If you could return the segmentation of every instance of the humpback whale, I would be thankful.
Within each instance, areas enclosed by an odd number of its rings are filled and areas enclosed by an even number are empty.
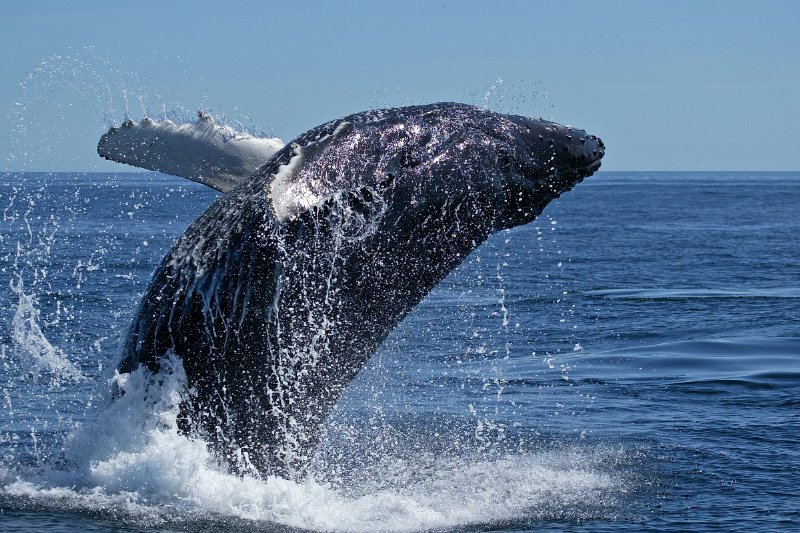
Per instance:
[[[203,438],[220,459],[236,472],[297,478],[303,475],[314,451],[323,422],[342,392],[392,330],[433,287],[494,232],[533,221],[551,201],[599,168],[605,150],[602,140],[583,131],[544,120],[501,114],[464,104],[441,103],[355,113],[313,128],[273,153],[252,173],[227,170],[224,181],[173,165],[170,169],[226,191],[182,235],[157,268],[128,332],[118,372],[129,372],[143,365],[157,378],[168,356],[181,359],[188,385],[180,411],[179,430]],[[119,135],[123,128],[105,135],[97,151],[114,159],[107,146],[111,134]]]

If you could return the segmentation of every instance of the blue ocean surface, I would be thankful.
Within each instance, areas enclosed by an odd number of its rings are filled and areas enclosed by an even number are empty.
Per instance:
[[[621,531],[800,531],[800,173],[598,173],[564,195],[531,224],[494,235],[433,291],[398,327],[349,388],[328,422],[308,479],[302,482],[232,476],[210,456],[203,442],[175,432],[175,399],[181,383],[165,382],[162,396],[110,402],[122,337],[156,265],[186,227],[218,196],[201,185],[154,173],[16,173],[0,175],[0,531]]]

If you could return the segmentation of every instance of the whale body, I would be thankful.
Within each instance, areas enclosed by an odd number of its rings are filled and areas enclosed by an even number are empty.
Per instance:
[[[156,377],[168,355],[181,359],[187,379],[187,393],[181,407],[180,430],[201,437],[233,471],[295,478],[302,476],[312,456],[324,420],[345,388],[392,330],[433,287],[494,232],[532,221],[549,202],[598,169],[605,149],[601,140],[583,131],[544,120],[500,114],[464,104],[442,103],[358,113],[317,126],[280,149],[249,177],[236,177],[237,185],[219,198],[186,230],[158,267],[130,327],[119,372],[129,372],[144,364]]]

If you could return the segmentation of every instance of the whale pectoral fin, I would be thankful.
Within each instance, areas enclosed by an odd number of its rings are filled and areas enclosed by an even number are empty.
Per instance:
[[[284,145],[278,138],[259,138],[235,130],[229,126],[216,124],[211,115],[200,113],[195,123],[176,124],[168,120],[158,122],[146,117],[138,122],[127,120],[119,127],[112,127],[100,138],[97,148],[98,154],[103,158],[145,169],[158,171],[196,181],[222,192],[228,191],[250,176]]]

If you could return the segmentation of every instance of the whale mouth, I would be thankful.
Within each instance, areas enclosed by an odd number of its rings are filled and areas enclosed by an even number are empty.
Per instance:
[[[546,187],[558,193],[566,191],[593,174],[600,168],[602,159],[605,154],[605,145],[601,139],[593,135],[588,135],[582,130],[566,130],[574,135],[565,134],[565,142],[550,144],[552,152],[550,163],[544,167],[544,175],[542,175],[542,166],[533,164],[528,177],[533,188]],[[529,162],[534,163],[537,159],[534,155]]]
[[[576,166],[566,169],[561,170],[559,174],[571,176],[581,179],[588,177],[595,173],[601,166],[602,162],[601,160],[603,153],[601,152],[597,159],[591,162],[581,166]]]
[[[603,154],[601,153],[594,161],[581,165],[575,165],[563,168],[559,170],[559,174],[565,175],[570,174],[578,176],[586,177],[594,173],[600,168],[602,163],[601,159]]]
[[[562,193],[570,190],[587,178],[594,174],[600,168],[601,164],[600,159],[591,163],[581,166],[574,166],[561,169],[554,169],[543,178],[531,180],[529,186],[532,192],[539,194],[545,190],[549,190],[556,197]]]

